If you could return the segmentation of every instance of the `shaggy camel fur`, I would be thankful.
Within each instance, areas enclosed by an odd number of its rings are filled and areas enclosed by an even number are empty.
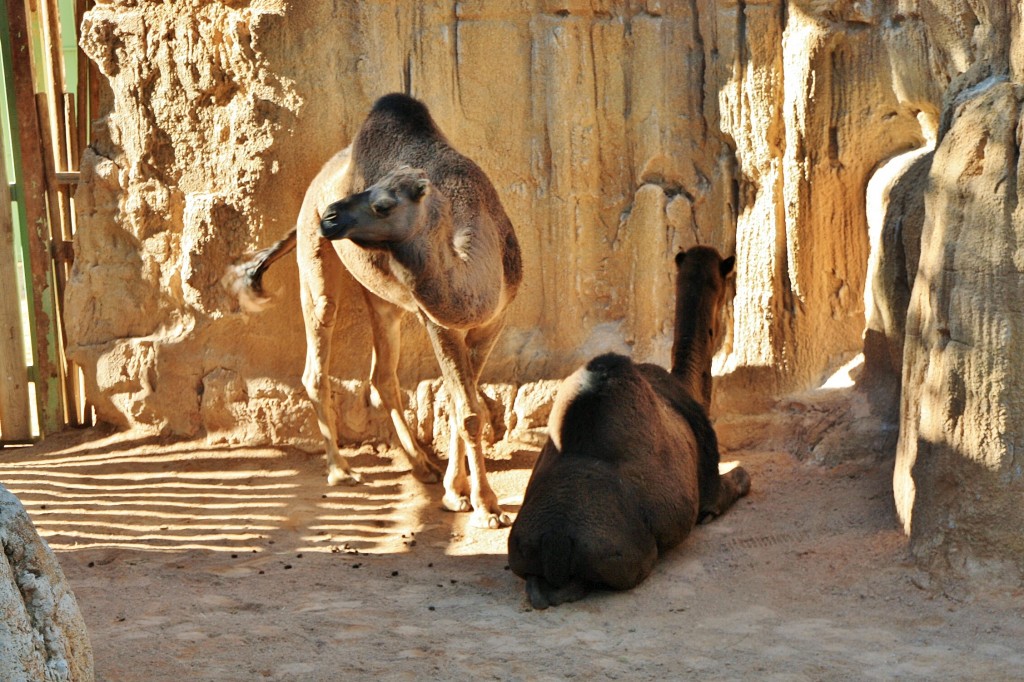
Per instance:
[[[373,352],[370,373],[370,399],[387,411],[417,480],[436,483],[441,471],[417,441],[405,419],[397,374],[400,346],[400,322],[406,313],[414,313],[426,328],[451,400],[451,444],[444,484],[443,506],[452,511],[471,511],[472,525],[494,528],[510,524],[487,480],[482,442],[482,409],[478,386],[481,371],[505,323],[506,311],[521,281],[521,256],[514,230],[489,179],[475,163],[452,148],[421,101],[396,93],[378,99],[351,145],[332,158],[314,179],[304,199],[295,231],[239,266],[250,297],[262,297],[261,274],[292,247],[297,249],[301,283],[301,303],[308,341],[303,383],[314,406],[327,453],[330,485],[360,480],[338,450],[328,369],[343,266],[363,285],[373,336]]]
[[[581,598],[591,587],[630,589],[647,577],[659,554],[683,541],[700,519],[719,515],[750,489],[749,475],[740,467],[720,476],[717,438],[706,411],[710,397],[710,363],[721,337],[720,311],[725,301],[726,279],[733,267],[733,257],[723,260],[713,248],[697,247],[677,255],[677,303],[672,372],[651,364],[636,364],[622,355],[608,354],[594,358],[561,384],[549,421],[549,437],[535,465],[508,542],[510,568],[526,581],[527,596],[535,609]]]

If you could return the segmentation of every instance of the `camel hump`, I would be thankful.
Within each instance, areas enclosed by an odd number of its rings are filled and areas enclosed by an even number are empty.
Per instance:
[[[633,373],[634,363],[626,356],[614,353],[606,353],[592,359],[584,366],[588,375],[587,380],[588,387],[594,390],[598,389],[611,377],[628,373]]]
[[[377,119],[386,124],[392,132],[417,137],[441,134],[432,118],[426,105],[414,98],[400,93],[391,93],[380,98],[375,102],[368,117],[370,119]]]
[[[641,405],[654,410],[656,395],[629,357],[613,353],[606,353],[590,360],[562,383],[557,394],[549,419],[549,433],[555,446],[562,452],[587,453],[587,457],[597,460],[618,461],[635,446],[633,429],[627,422],[634,417],[623,418],[623,405]]]

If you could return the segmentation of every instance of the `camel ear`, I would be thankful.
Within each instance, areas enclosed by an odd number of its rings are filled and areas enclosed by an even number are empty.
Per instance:
[[[685,250],[680,250],[675,257],[675,263],[678,267],[683,263],[686,254]]]
[[[720,265],[720,272],[722,277],[725,278],[732,272],[735,264],[735,256],[730,256],[722,261]]]

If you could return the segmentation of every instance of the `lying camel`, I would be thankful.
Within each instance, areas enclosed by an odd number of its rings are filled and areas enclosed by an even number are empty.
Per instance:
[[[472,525],[494,528],[510,524],[486,478],[478,381],[483,367],[505,323],[507,309],[521,281],[521,256],[514,230],[489,179],[475,163],[452,148],[422,102],[398,93],[378,99],[351,145],[330,159],[307,190],[295,229],[287,237],[238,266],[243,301],[264,302],[261,278],[268,266],[293,248],[297,249],[307,347],[303,383],[314,406],[327,453],[329,484],[360,481],[338,449],[328,369],[343,266],[363,287],[374,340],[370,374],[370,399],[387,411],[417,480],[436,483],[441,471],[416,440],[405,419],[397,374],[400,346],[400,322],[406,313],[414,313],[426,328],[451,400],[451,443],[444,485],[443,506],[451,511],[471,511]]]
[[[549,419],[549,437],[536,462],[508,542],[510,569],[526,580],[526,592],[534,609],[580,599],[592,587],[631,589],[648,576],[659,554],[683,541],[698,521],[719,515],[750,490],[750,476],[740,467],[720,476],[717,438],[708,417],[711,359],[721,339],[721,311],[734,258],[723,259],[710,247],[695,247],[677,255],[677,297],[672,372],[651,364],[636,364],[624,356],[609,353],[595,358],[562,382]]]

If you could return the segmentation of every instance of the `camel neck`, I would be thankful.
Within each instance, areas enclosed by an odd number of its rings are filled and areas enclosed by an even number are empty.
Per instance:
[[[672,353],[671,373],[682,381],[691,396],[706,407],[710,407],[712,382],[711,369],[711,362],[713,354],[712,321],[712,301],[708,295],[694,290],[699,287],[692,287],[677,294],[675,332]]]
[[[407,284],[421,308],[433,316],[439,315],[453,323],[464,324],[489,316],[500,298],[501,287],[482,289],[479,284],[491,262],[477,253],[469,237],[460,235],[453,226],[453,217],[449,200],[437,192],[424,207],[423,226],[407,240],[392,244],[389,248],[394,259],[394,275]]]
[[[393,255],[400,264],[418,271],[426,268],[434,272],[442,272],[451,268],[454,255],[451,249],[437,249],[438,244],[451,244],[453,238],[452,217],[450,203],[442,194],[434,190],[423,199],[426,203],[423,207],[423,213],[415,230],[407,239],[391,244],[390,249]]]

